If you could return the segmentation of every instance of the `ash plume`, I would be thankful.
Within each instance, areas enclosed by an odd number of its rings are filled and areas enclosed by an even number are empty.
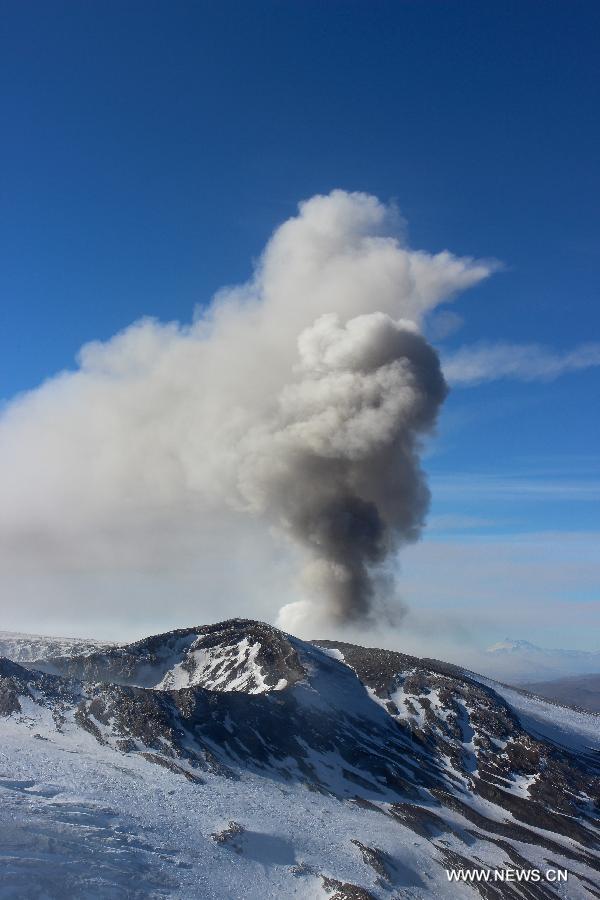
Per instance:
[[[150,572],[149,583],[171,586],[175,599],[181,571],[213,572],[205,606],[187,600],[195,619],[240,612],[239,602],[258,578],[237,549],[246,540],[272,542],[285,535],[261,573],[264,583],[283,559],[290,595],[297,565],[302,570],[303,598],[281,610],[280,623],[296,626],[322,611],[336,621],[361,620],[371,612],[378,575],[398,547],[417,538],[428,506],[428,493],[419,462],[421,440],[432,429],[446,390],[437,355],[419,330],[428,312],[489,275],[491,266],[444,252],[432,255],[405,246],[396,211],[365,194],[337,191],[302,202],[298,214],[275,230],[248,283],[220,291],[187,325],[142,319],[107,341],[87,344],[79,352],[77,369],[57,375],[6,404],[0,416],[0,588],[33,619],[50,601],[55,619],[90,621],[148,616],[148,593],[136,601],[131,579]],[[280,595],[270,597],[254,614],[271,615]],[[76,586],[76,601],[63,591],[67,580]],[[110,593],[99,589],[110,578]]]
[[[419,463],[420,437],[432,428],[446,391],[438,357],[413,324],[377,312],[353,318],[343,326],[337,314],[324,315],[301,334],[298,341],[300,361],[296,368],[298,380],[285,386],[278,399],[277,412],[272,422],[251,432],[242,444],[241,488],[257,508],[270,511],[291,536],[309,552],[305,581],[313,597],[324,603],[331,616],[343,622],[368,617],[374,592],[372,574],[402,542],[417,539],[430,498]],[[287,610],[281,622],[303,610],[306,616],[312,612],[303,604]]]

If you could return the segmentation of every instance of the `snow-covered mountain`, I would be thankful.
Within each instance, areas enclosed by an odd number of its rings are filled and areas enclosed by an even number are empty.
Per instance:
[[[60,674],[90,681],[106,681],[118,684],[165,690],[197,686],[216,691],[238,691],[250,694],[281,690],[304,675],[286,637],[281,633],[261,623],[242,619],[243,635],[240,639],[240,629],[224,628],[222,624],[178,630],[150,637],[125,646],[105,646],[79,656],[71,653],[37,661],[36,668],[51,674]]]
[[[330,641],[303,642],[262,623],[238,619],[210,626],[180,630],[127,645],[21,664],[0,659],[0,897],[95,898],[334,898],[352,900],[375,898],[591,898],[599,895],[600,718],[557,706],[440,662]],[[446,868],[569,869],[568,887],[543,882],[526,885],[449,882]]]
[[[13,632],[0,631],[0,657],[5,657],[15,661],[30,661],[36,659],[48,659],[58,656],[66,656],[73,655],[82,656],[95,652],[104,647],[112,646],[111,643],[85,639],[44,636]]]
[[[516,640],[505,638],[504,640],[496,643],[487,648],[487,653],[501,653],[506,652],[510,653],[527,652],[538,652],[542,649],[528,641],[520,639]]]
[[[486,649],[482,665],[483,670],[492,677],[503,679],[512,683],[541,681],[571,675],[600,673],[600,650],[592,651],[541,648],[525,640],[504,639]]]

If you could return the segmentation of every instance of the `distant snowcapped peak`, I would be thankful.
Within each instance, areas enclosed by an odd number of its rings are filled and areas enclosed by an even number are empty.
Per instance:
[[[496,643],[487,648],[486,652],[490,653],[503,652],[526,651],[530,651],[543,652],[541,648],[525,640],[516,640],[507,637],[502,641]]]

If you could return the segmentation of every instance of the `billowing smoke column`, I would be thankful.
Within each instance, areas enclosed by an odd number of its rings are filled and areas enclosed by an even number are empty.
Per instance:
[[[85,621],[85,599],[98,574],[111,577],[110,597],[103,594],[102,604],[112,603],[115,618],[134,601],[122,573],[161,572],[162,581],[193,564],[203,570],[217,559],[235,569],[235,533],[274,530],[286,535],[299,552],[306,600],[285,607],[279,621],[289,627],[321,610],[338,620],[355,620],[369,615],[377,573],[400,543],[417,539],[429,498],[419,464],[420,441],[433,425],[446,391],[437,356],[419,331],[429,311],[489,275],[489,266],[443,252],[433,255],[409,249],[398,236],[399,216],[370,196],[336,191],[301,204],[299,214],[275,230],[248,284],[221,291],[187,326],[142,319],[108,341],[88,344],[80,351],[77,370],[60,374],[5,406],[0,418],[0,573],[12,573],[5,595],[31,605],[14,591],[28,572],[44,576],[43,589],[60,606],[65,574],[77,573],[80,617]],[[196,615],[216,617],[239,607],[249,581],[242,564],[231,603],[196,610]]]
[[[369,616],[373,594],[372,571],[403,541],[415,540],[422,525],[429,497],[418,459],[420,436],[431,429],[446,390],[437,355],[410,321],[395,321],[382,312],[352,318],[344,325],[337,314],[325,314],[300,335],[297,380],[282,389],[273,421],[251,430],[241,448],[241,489],[258,508],[267,509],[310,554],[312,562],[306,569],[306,581],[311,595],[324,603],[333,617],[344,622]],[[307,615],[311,612],[303,604],[286,612]]]

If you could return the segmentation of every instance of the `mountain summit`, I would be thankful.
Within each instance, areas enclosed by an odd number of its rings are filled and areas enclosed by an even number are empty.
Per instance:
[[[597,811],[600,798],[599,719],[506,688],[447,663],[332,641],[304,642],[261,622],[238,619],[152,636],[128,645],[91,647],[19,663],[0,659],[1,812],[3,883],[16,896],[31,896],[32,885],[45,883],[48,896],[90,897],[315,898],[461,897],[548,898],[562,895],[546,882],[522,887],[448,883],[448,868],[568,868],[570,897],[594,897],[600,864]],[[50,856],[39,849],[52,845]]]
[[[530,651],[539,652],[543,652],[541,648],[525,640],[520,639],[516,640],[507,637],[502,641],[496,643],[487,648],[487,653],[510,652]]]
[[[480,663],[488,675],[513,683],[541,681],[565,676],[600,673],[600,650],[592,651],[568,649],[549,649],[538,646],[526,640],[507,638],[488,647]]]

